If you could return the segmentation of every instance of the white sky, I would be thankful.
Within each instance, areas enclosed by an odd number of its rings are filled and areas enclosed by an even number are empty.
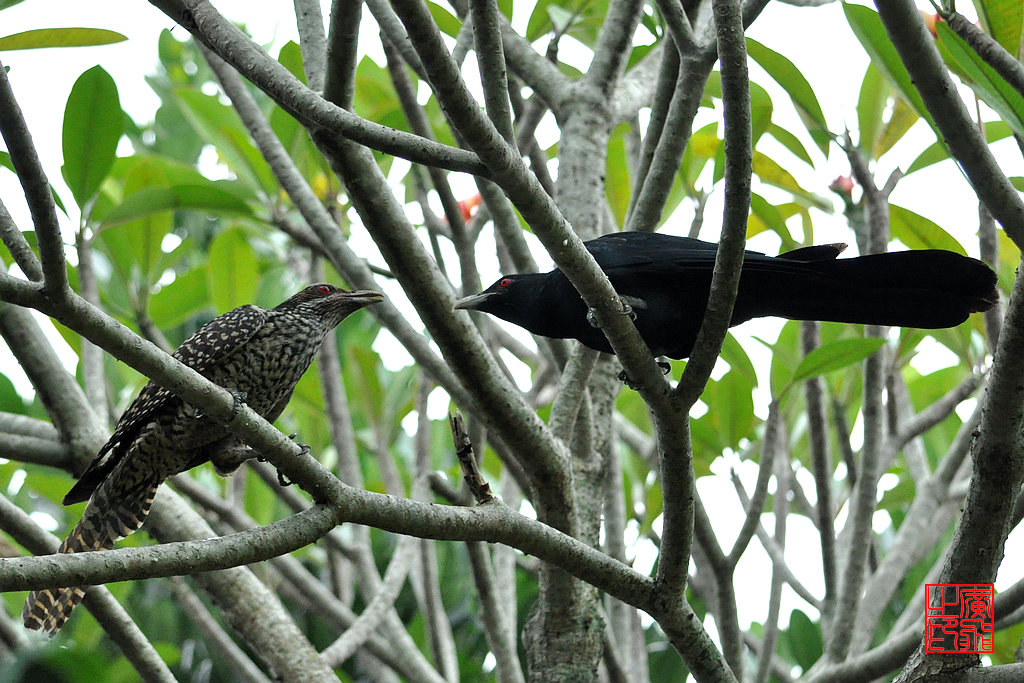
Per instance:
[[[143,81],[155,69],[158,32],[173,27],[173,22],[148,3],[123,0],[88,3],[66,0],[30,0],[0,13],[0,36],[35,28],[81,26],[110,28],[125,34],[130,40],[117,45],[69,50],[40,50],[0,53],[0,61],[11,70],[9,76],[28,121],[48,175],[70,207],[72,198],[60,179],[62,109],[75,79],[98,62],[112,75],[119,89],[122,107],[138,122],[150,121],[159,102]],[[833,131],[855,125],[853,110],[868,58],[847,26],[839,2],[819,8],[796,8],[773,1],[754,24],[750,36],[795,61],[813,87]],[[969,253],[976,253],[975,241],[977,200],[962,175],[947,162],[903,179],[891,200],[932,219],[960,238]],[[273,43],[272,54],[288,40],[297,40],[292,3],[232,0],[214,3],[229,19],[244,21],[258,43]],[[741,621],[764,618],[770,564],[755,541],[740,566],[741,576],[759,577],[755,594],[740,597]],[[805,520],[790,516],[790,551],[802,557],[791,568],[811,567],[811,572],[799,572],[811,590],[820,596],[824,589],[814,568],[820,566],[817,541],[812,529],[793,529]],[[785,164],[805,188],[828,197],[827,184],[837,176],[849,173],[845,158],[834,152],[814,170],[797,161]],[[812,148],[787,98],[754,64],[751,77],[772,94],[775,121],[795,132]],[[9,172],[0,170],[0,196],[20,225],[29,225],[20,189]],[[934,139],[920,123],[889,157],[905,166]],[[844,217],[837,211],[836,215],[815,214],[816,242],[849,240]],[[724,459],[718,459],[723,476],[700,479],[703,500],[735,501]],[[1006,560],[997,588],[1004,588],[1021,577],[1024,563]],[[0,371],[19,381],[19,390],[28,390],[6,349],[0,344]],[[726,513],[714,516],[726,540],[734,537],[740,517]],[[739,467],[750,488],[757,468],[751,463],[728,462],[728,466]],[[1004,154],[1009,174],[1022,175],[1019,153]],[[768,235],[751,246],[773,254],[779,243]],[[712,202],[706,212],[705,225],[715,225],[721,206]],[[757,356],[760,344],[746,345],[757,363],[764,366],[768,355]],[[364,45],[376,45],[375,32],[366,20]],[[516,3],[516,21],[525,20],[527,3]],[[1008,552],[1020,552],[1021,542],[1012,537]],[[803,602],[798,600],[783,609],[783,621],[788,620],[788,610]],[[879,168],[879,179],[887,177],[892,167]],[[806,545],[793,542],[799,535],[809,539]],[[689,215],[680,219],[680,231],[689,223]],[[179,27],[173,31],[180,39],[186,32]],[[771,516],[764,516],[765,527],[771,529]],[[483,273],[485,283],[498,274]],[[778,195],[754,186],[770,198]],[[931,10],[927,2],[918,2],[922,8]]]

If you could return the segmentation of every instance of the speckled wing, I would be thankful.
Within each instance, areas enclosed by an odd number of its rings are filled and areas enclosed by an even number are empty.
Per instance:
[[[171,392],[150,381],[143,387],[138,396],[121,416],[111,437],[101,449],[80,478],[64,498],[63,505],[70,505],[87,500],[122,458],[140,430],[157,412],[175,398]],[[232,310],[214,319],[199,329],[175,350],[171,355],[187,366],[204,375],[221,361],[246,343],[266,322],[267,311],[255,305],[247,305]]]

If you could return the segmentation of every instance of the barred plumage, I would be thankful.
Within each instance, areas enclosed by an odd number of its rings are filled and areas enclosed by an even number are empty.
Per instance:
[[[167,390],[150,381],[122,415],[113,434],[63,500],[66,505],[88,500],[82,519],[59,547],[60,554],[110,549],[116,540],[135,532],[144,521],[159,485],[168,477],[211,460],[219,471],[232,470],[241,462],[232,446],[238,444],[225,427],[207,418]],[[275,421],[289,401],[298,379],[304,374],[328,332],[352,312],[383,299],[379,292],[348,291],[323,283],[307,287],[270,311],[253,305],[238,307],[203,326],[174,352],[173,356],[215,383],[235,393],[246,404],[269,421]],[[28,596],[22,615],[26,627],[56,634],[85,593],[81,587],[37,590]]]

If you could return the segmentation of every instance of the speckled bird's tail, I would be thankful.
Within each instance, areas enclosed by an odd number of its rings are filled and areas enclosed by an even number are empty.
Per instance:
[[[159,483],[142,483],[130,489],[111,490],[120,487],[108,486],[112,483],[109,479],[101,485],[92,496],[80,521],[59,547],[57,553],[72,553],[111,549],[118,539],[129,535],[139,529],[148,514]],[[23,609],[22,616],[25,627],[29,629],[40,629],[52,636],[59,631],[70,615],[74,607],[84,598],[86,587],[65,587],[38,590],[30,593]]]

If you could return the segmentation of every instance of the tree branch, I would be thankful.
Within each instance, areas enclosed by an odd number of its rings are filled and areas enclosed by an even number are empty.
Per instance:
[[[15,262],[26,276],[33,282],[42,282],[44,277],[41,264],[22,233],[8,212],[5,205],[0,200],[0,239],[13,257]]]
[[[777,400],[770,404],[768,417],[765,423],[765,428],[758,465],[758,476],[753,493],[746,505],[746,517],[726,561],[734,570],[760,522],[761,516],[764,512],[767,499],[769,482],[773,473],[774,463],[779,451],[785,449],[781,409]],[[734,471],[733,475],[734,481],[737,477]]]
[[[816,495],[815,513],[821,547],[823,576],[825,589],[822,604],[822,629],[830,627],[835,607],[837,584],[836,549],[832,491],[834,470],[829,450],[826,410],[824,398],[824,381],[820,376],[804,381],[804,390],[808,419],[808,435]],[[805,356],[819,346],[819,324],[815,321],[801,322],[801,346]]]
[[[11,87],[5,67],[0,63],[0,133],[3,137],[13,165],[24,192],[34,227],[42,264],[43,280],[43,290],[48,296],[59,297],[69,290],[64,247],[56,214],[56,208],[50,186],[18,103]],[[32,276],[32,265],[26,275]],[[9,229],[4,232],[10,237]]]
[[[487,174],[476,155],[466,151],[422,139],[417,136],[370,122],[328,102],[307,87],[221,15],[205,0],[187,0],[188,15],[176,15],[180,7],[175,0],[150,0],[162,9],[241,73],[305,126],[325,134],[352,140],[389,154],[421,163],[473,174]]]
[[[277,675],[286,680],[326,680],[334,675],[272,591],[245,567],[233,567],[222,571],[193,573],[193,581],[204,589],[223,612],[227,622],[244,640],[255,654]],[[157,494],[147,522],[151,534],[163,543],[159,548],[181,546],[175,540],[188,544],[197,542],[184,540],[198,537],[210,538],[215,532],[179,497],[164,486]],[[317,506],[307,515],[299,515],[290,519],[302,518],[302,527],[318,527],[319,536],[332,529],[331,509]],[[99,553],[84,553],[61,556],[62,561],[89,555],[107,556],[113,550]],[[308,529],[295,529],[296,536],[307,533]],[[263,530],[255,530],[255,534],[260,535]]]
[[[172,583],[174,598],[203,635],[205,647],[228,661],[234,675],[250,683],[270,683],[270,679],[261,671],[240,646],[236,644],[215,619],[202,601],[183,579],[175,578]]]
[[[593,58],[584,80],[586,84],[608,94],[612,92],[619,80],[629,54],[634,33],[642,15],[643,2],[635,0],[615,0],[609,3],[606,16],[593,51]]]
[[[83,464],[95,454],[95,443],[104,441],[107,435],[74,376],[67,371],[45,337],[39,324],[28,309],[1,302],[6,296],[0,277],[0,333],[32,383],[39,399],[57,429],[61,442],[67,446],[76,465]]]
[[[367,603],[362,613],[336,641],[322,651],[321,655],[333,668],[337,668],[364,646],[370,636],[393,605],[404,583],[413,563],[415,546],[420,542],[415,536],[400,536],[383,580],[383,584]]]
[[[958,12],[954,11],[950,12],[940,12],[940,15],[951,29],[973,49],[978,56],[990,66],[1014,89],[1024,97],[1024,69],[1019,60],[1005,50],[998,42]]]
[[[508,94],[508,83],[502,41],[500,15],[494,0],[470,0],[473,33],[480,73],[480,82],[483,88],[486,112],[498,132],[509,144],[514,146],[516,138],[512,120],[512,112]]]
[[[324,26],[320,3],[313,0],[294,0],[295,17],[299,36],[299,42],[303,60],[303,67],[309,87],[314,90],[325,90],[325,62],[328,58],[328,45],[324,30]],[[354,16],[345,16],[347,26],[351,31],[351,51],[354,55],[355,41],[354,37],[358,32],[358,22],[362,6],[362,2],[346,2],[332,4],[332,35],[336,29],[334,12],[337,8],[343,16],[345,7],[355,7]],[[332,48],[337,47],[332,43]]]
[[[972,120],[924,24],[916,5],[910,0],[886,0],[876,3],[880,17],[890,38],[952,155],[962,167],[977,195],[1003,227],[1009,237],[1020,247],[1024,247],[1024,204],[992,155],[986,142]]]
[[[93,615],[110,636],[143,679],[173,683],[176,679],[148,640],[106,588],[96,586],[86,594],[83,604]],[[23,511],[12,503],[4,496],[0,496],[0,527],[15,540],[31,552],[39,554],[54,552],[59,544],[59,540],[41,528]]]
[[[722,225],[722,235],[719,243],[706,312],[689,361],[674,394],[675,398],[689,409],[696,401],[711,375],[731,320],[738,287],[744,252],[746,228],[750,204],[752,161],[752,134],[747,59],[740,7],[737,1],[717,0],[713,3],[719,60],[721,64],[724,120],[725,178],[725,206]]]
[[[310,14],[316,17],[314,24],[309,30],[311,40],[308,48],[313,59],[326,60],[323,73],[318,80],[307,71],[309,86],[314,90],[323,89],[323,96],[326,101],[334,103],[343,109],[351,110],[355,93],[356,73],[358,65],[358,39],[363,6],[363,2],[337,1],[331,5],[329,34],[323,37],[323,24],[319,3],[311,2]],[[302,41],[304,64],[307,59],[307,41]]]
[[[215,55],[201,48],[215,74],[272,171],[303,217],[319,238],[323,246],[325,255],[335,268],[346,277],[350,285],[372,290],[380,289],[365,261],[354,253],[345,240],[338,227],[299,171],[236,73]],[[471,399],[456,377],[431,348],[422,335],[413,329],[406,318],[389,302],[385,301],[369,309],[397,338],[422,367],[427,369],[433,378],[461,402],[469,404]]]

